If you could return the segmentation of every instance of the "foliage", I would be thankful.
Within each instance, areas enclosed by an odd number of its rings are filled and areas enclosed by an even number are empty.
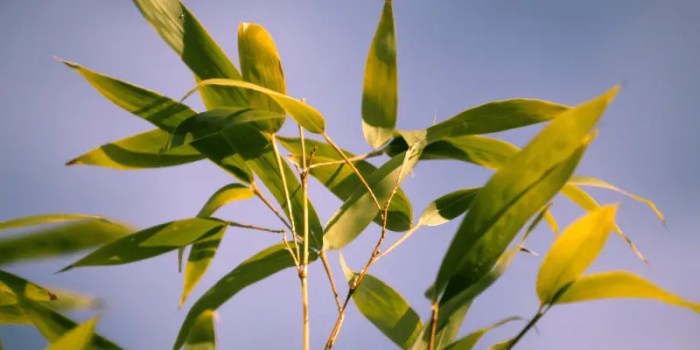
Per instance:
[[[327,133],[323,114],[303,100],[288,96],[280,56],[269,33],[259,24],[243,23],[238,28],[239,71],[189,10],[177,0],[134,0],[144,17],[193,72],[197,85],[180,101],[69,62],[63,62],[115,105],[153,124],[156,128],[96,148],[66,163],[130,170],[168,167],[207,159],[238,180],[216,191],[196,215],[140,230],[101,217],[81,214],[54,214],[33,216],[0,222],[0,230],[19,230],[41,225],[40,229],[0,238],[0,265],[52,257],[87,249],[98,248],[63,269],[132,263],[177,250],[182,260],[188,250],[181,304],[200,282],[230,226],[278,234],[280,242],[251,256],[207,290],[190,308],[172,348],[213,349],[217,346],[214,333],[215,310],[245,288],[287,268],[295,268],[301,280],[304,317],[304,350],[309,348],[307,267],[319,259],[325,268],[337,302],[338,318],[325,346],[331,349],[340,333],[348,304],[352,301],[362,314],[394,343],[402,349],[471,349],[487,331],[520,318],[507,318],[455,340],[472,302],[495,282],[524,250],[527,237],[543,218],[558,233],[558,225],[549,211],[554,197],[560,192],[589,212],[562,232],[544,257],[535,288],[541,304],[536,314],[514,338],[492,345],[493,349],[511,349],[553,305],[609,298],[651,298],[700,313],[700,304],[687,301],[632,273],[617,271],[583,275],[605,244],[611,230],[622,236],[640,258],[645,259],[615,223],[616,206],[600,205],[579,186],[595,186],[617,191],[648,204],[663,221],[663,217],[652,201],[624,191],[598,178],[573,175],[596,133],[595,126],[618,91],[618,86],[575,107],[534,99],[512,99],[481,104],[423,130],[397,130],[397,55],[392,2],[386,1],[367,57],[361,107],[364,138],[374,151],[359,156],[340,148]],[[51,343],[49,349],[120,348],[94,332],[96,318],[79,325],[61,314],[68,310],[93,307],[94,299],[75,293],[40,286],[0,269],[0,324],[32,324]],[[464,215],[435,279],[426,293],[433,311],[424,321],[399,292],[367,271],[424,226],[438,226]],[[468,162],[496,171],[484,186],[460,189],[444,195],[427,205],[414,225],[412,203],[399,186],[417,163],[439,159]],[[381,232],[366,264],[356,271],[340,261],[349,290],[344,299],[338,292],[325,252],[342,249],[365,231]],[[282,229],[260,227],[212,216],[227,202],[261,200],[279,221]],[[327,223],[322,224],[308,196],[308,177],[314,178],[344,202]],[[540,123],[547,124],[522,150],[502,140],[483,135]],[[199,113],[182,102],[197,91],[208,110]],[[279,135],[288,114],[298,127],[299,135]],[[387,231],[404,232],[391,246],[384,246]],[[367,158],[389,156],[378,167],[368,162]],[[281,155],[280,145],[291,154],[287,160]],[[316,139],[306,139],[306,132],[320,136]]]

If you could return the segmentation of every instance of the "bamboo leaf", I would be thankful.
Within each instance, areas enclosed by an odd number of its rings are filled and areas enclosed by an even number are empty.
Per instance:
[[[280,57],[272,37],[262,26],[252,23],[240,23],[238,30],[238,50],[243,80],[272,90],[286,95],[286,85]],[[247,96],[251,108],[267,110],[284,115],[284,110],[272,99],[258,92],[252,91],[247,91]],[[277,121],[271,121],[265,131],[275,132],[280,129],[284,121],[284,119]]]
[[[325,121],[321,113],[314,108],[302,101],[258,85],[239,80],[227,79],[209,79],[198,82],[197,86],[186,94],[183,100],[196,91],[207,86],[229,86],[241,88],[246,90],[259,92],[276,101],[285,111],[291,115],[300,126],[313,133],[319,134],[324,132],[325,126]]]
[[[192,218],[165,223],[142,230],[103,246],[74,263],[62,269],[61,272],[77,267],[88,266],[120,265],[151,258],[190,244],[204,237],[216,234],[227,227],[226,223],[219,220],[199,218]]]
[[[363,315],[386,336],[402,349],[408,349],[422,331],[423,325],[418,315],[401,295],[388,285],[370,274],[365,274],[361,283],[352,295],[353,301]],[[348,268],[341,253],[340,258],[346,280],[350,286],[359,274]]]
[[[490,346],[489,347],[487,350],[508,350],[511,343],[514,339],[515,338],[511,338],[494,344]]]
[[[200,314],[195,321],[192,328],[188,334],[185,346],[185,350],[216,350],[216,340],[214,322],[217,314],[211,309]]]
[[[181,58],[199,80],[218,78],[241,79],[241,75],[228,58],[224,52],[210,36],[194,15],[178,0],[133,0],[145,18],[155,30]],[[203,91],[202,96],[206,106],[210,109],[220,107],[246,107],[248,103],[244,91],[239,89],[223,88],[211,88]]]
[[[31,321],[20,307],[16,305],[2,305],[0,308],[0,325],[14,325],[31,324]]]
[[[248,187],[241,184],[234,183],[225,186],[216,191],[206,202],[197,215],[199,217],[208,217],[214,214],[218,209],[227,204],[236,201],[248,199],[254,196],[254,192]]]
[[[609,233],[613,228],[617,206],[604,206],[591,212],[579,219],[568,227],[555,241],[543,261],[538,274],[537,285],[537,293],[541,303],[546,304],[551,303],[553,299],[561,290],[574,281],[583,273],[599,254],[608,238]]]
[[[123,170],[134,170],[148,168],[168,167],[190,163],[205,158],[200,153],[190,146],[179,147],[163,151],[171,138],[170,134],[160,129],[157,129],[135,135],[97,147],[80,156],[69,161],[65,165],[91,165]]]
[[[463,338],[449,345],[445,350],[469,350],[473,349],[476,344],[486,333],[507,323],[518,320],[522,320],[522,317],[509,317],[483,328],[477,330],[469,334]]]
[[[375,149],[387,142],[391,138],[397,119],[398,97],[397,64],[396,45],[392,4],[391,0],[386,0],[378,26],[369,50],[365,68],[362,102],[362,127],[365,140]]]
[[[554,196],[570,177],[592,138],[589,134],[607,106],[617,92],[617,87],[599,97],[561,114],[543,129],[524,149],[508,162],[506,166],[498,170],[479,192],[456,234],[441,265],[436,282],[436,291],[441,292],[448,288],[442,299],[446,300],[476,281],[490,269],[523,225]]]
[[[464,188],[444,195],[429,204],[421,215],[418,225],[431,226],[437,226],[446,223],[463,214],[467,211],[480,188]]]
[[[696,303],[688,301],[665,290],[657,286],[651,282],[641,277],[631,273],[623,271],[613,271],[609,272],[596,273],[581,277],[572,282],[568,287],[556,300],[553,304],[559,304],[579,302],[613,298],[636,298],[657,300],[665,303],[690,309],[700,314],[700,303]]]
[[[45,350],[84,350],[88,349],[94,333],[94,329],[98,318],[93,318],[77,326],[73,329],[67,332],[57,340],[49,345]]]
[[[294,262],[286,249],[284,244],[281,243],[267,248],[248,259],[243,262],[221,279],[204,294],[192,307],[188,313],[176,339],[173,349],[177,350],[181,348],[185,342],[186,338],[199,315],[210,310],[215,310],[220,306],[245,288],[274,274],[286,268],[294,266]],[[310,261],[316,260],[317,255],[311,250]]]
[[[40,225],[61,223],[71,221],[90,219],[101,219],[107,222],[107,220],[95,215],[71,213],[59,213],[55,214],[46,214],[29,216],[12,219],[0,222],[0,230],[7,230]]]
[[[379,212],[370,194],[364,186],[359,186],[327,223],[324,238],[324,247],[328,249],[340,249],[356,238],[370,223]],[[366,180],[382,207],[390,196],[393,189],[401,183],[417,162],[425,142],[414,144],[407,152],[397,155],[383,165],[370,175]]]
[[[85,219],[64,224],[35,230],[15,236],[0,239],[0,265],[32,260],[51,258],[81,251],[113,241],[128,234],[132,229],[124,225],[110,222],[100,218]],[[57,215],[39,216],[20,219],[13,226],[23,220],[23,225],[31,223],[36,225],[40,222],[58,222],[72,218],[79,218],[75,216],[65,216],[61,214]]]
[[[364,186],[351,168],[344,163],[342,158],[331,145],[323,142],[307,139],[305,141],[307,149],[316,148],[314,159],[314,164],[337,162],[332,165],[325,165],[311,168],[310,174],[340,199],[345,202],[358,187]],[[411,227],[412,215],[412,207],[410,201],[400,188],[390,204],[387,225],[387,229],[398,232],[407,230]],[[291,157],[294,162],[300,165],[301,146],[299,138],[277,137],[277,139],[286,149],[292,153]],[[368,178],[377,168],[365,160],[360,160],[353,163],[364,178]],[[382,220],[378,214],[373,221],[381,226]],[[349,159],[356,156],[347,151],[342,150]]]

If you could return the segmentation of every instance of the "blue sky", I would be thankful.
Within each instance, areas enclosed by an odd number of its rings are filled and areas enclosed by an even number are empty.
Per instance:
[[[650,1],[452,1],[394,1],[399,57],[399,128],[421,128],[449,117],[470,106],[497,99],[532,97],[570,104],[583,102],[622,82],[624,87],[600,123],[600,134],[585,156],[577,173],[598,176],[656,201],[669,220],[666,230],[645,206],[606,192],[592,192],[602,202],[623,202],[618,222],[654,264],[650,271],[614,236],[591,270],[630,269],[691,300],[700,300],[699,176],[700,124],[696,104],[700,90],[700,2],[689,0]],[[179,99],[194,84],[190,73],[165,43],[155,34],[130,2],[76,0],[69,2],[0,1],[0,95],[4,123],[0,131],[0,219],[47,212],[83,212],[103,215],[143,227],[194,215],[210,194],[232,179],[207,162],[166,169],[130,172],[84,167],[63,167],[65,161],[95,146],[149,129],[149,125],[109,104],[74,73],[51,59],[54,54]],[[343,146],[359,153],[369,151],[361,133],[360,100],[365,57],[381,11],[382,1],[332,2],[310,1],[207,1],[186,2],[228,54],[236,62],[236,31],[240,21],[262,23],[274,37],[282,58],[290,96],[305,97],[326,116],[329,133]],[[107,303],[98,329],[129,349],[164,349],[170,347],[187,309],[176,309],[182,283],[173,253],[155,259],[121,267],[79,269],[59,275],[52,273],[76,257],[8,268],[40,283],[69,287],[102,296]],[[700,341],[700,317],[688,311],[648,301],[619,300],[555,307],[520,345],[525,349],[695,349]],[[219,338],[222,348],[296,348],[301,342],[298,279],[291,268],[239,294],[220,309]],[[420,232],[371,271],[400,291],[425,319],[430,307],[421,294],[431,282],[459,221]],[[463,333],[511,315],[529,316],[537,310],[534,281],[541,259],[522,255],[502,280],[476,302],[464,326]],[[403,186],[418,212],[431,200],[452,190],[484,184],[491,172],[465,164],[421,163]],[[231,229],[213,264],[186,308],[209,286],[239,262],[278,240],[276,236]],[[311,301],[312,343],[320,346],[330,331],[336,312],[322,270],[314,264],[311,269]],[[351,306],[337,349],[391,348],[391,343]],[[0,328],[0,339],[8,349],[39,349],[44,341],[29,327]],[[263,224],[273,219],[257,203],[233,205],[222,210],[220,216]],[[376,226],[343,251],[354,268],[364,262],[376,238]],[[315,184],[310,193],[324,222],[341,203]],[[557,199],[554,212],[563,224],[582,213],[563,199]],[[543,226],[531,237],[530,246],[541,253],[551,244],[552,234]],[[488,335],[481,347],[515,334],[521,325],[513,324]],[[522,146],[537,128],[498,135]]]

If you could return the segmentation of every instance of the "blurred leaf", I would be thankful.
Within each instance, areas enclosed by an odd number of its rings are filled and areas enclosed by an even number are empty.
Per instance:
[[[545,257],[538,274],[537,285],[537,293],[541,303],[546,304],[551,303],[553,299],[560,291],[579,277],[597,257],[602,249],[614,224],[614,220],[617,207],[613,206],[604,206],[599,209],[590,212],[569,226],[555,241]]]
[[[386,0],[384,5],[382,14],[368,54],[365,68],[362,101],[362,126],[364,137],[372,148],[378,148],[389,140],[396,124],[398,101],[398,94],[396,44],[392,4],[390,0]]]
[[[388,285],[370,274],[365,274],[362,281],[351,297],[361,313],[386,336],[403,349],[408,349],[422,331],[423,325],[418,314],[411,307],[401,295]],[[342,268],[348,284],[352,285],[358,274],[348,268],[341,253],[340,258]]]
[[[50,344],[45,350],[84,350],[88,349],[92,338],[97,320],[97,318],[93,318],[77,326],[63,335],[58,339]]]
[[[311,175],[340,199],[345,202],[358,187],[364,186],[353,170],[344,163],[342,158],[330,144],[313,140],[305,139],[307,149],[317,148],[314,157],[314,164],[333,162],[343,162],[338,164],[315,167],[311,168]],[[398,232],[407,230],[411,227],[412,215],[412,208],[410,202],[403,191],[399,189],[390,205],[387,224],[387,229]],[[300,164],[301,146],[299,138],[277,137],[278,141],[292,154],[291,158],[295,163]],[[355,166],[364,178],[368,178],[377,168],[365,160],[354,161]],[[373,220],[378,226],[382,224],[381,216],[377,215]],[[352,153],[343,151],[349,159],[356,156]]]
[[[469,350],[473,349],[476,344],[486,333],[507,323],[512,321],[519,320],[523,320],[519,317],[509,317],[483,328],[477,330],[469,334],[465,337],[449,345],[445,350]]]
[[[571,303],[578,302],[614,298],[633,298],[654,299],[666,303],[690,309],[700,314],[700,303],[694,303],[683,299],[655,285],[651,282],[641,277],[625,271],[612,271],[608,272],[596,273],[585,276],[579,278],[569,285],[567,289],[556,299],[555,304]]]
[[[507,100],[490,102],[464,111],[455,116],[427,128],[427,137],[429,143],[449,137],[493,133],[521,127],[554,119],[564,112],[569,110],[569,107],[551,102],[533,99],[513,99]]]
[[[61,272],[77,267],[86,266],[120,265],[151,258],[190,244],[199,239],[213,235],[226,228],[227,224],[219,220],[199,218],[192,218],[170,222],[148,228],[129,235],[114,242],[103,246],[74,263],[64,268]]]
[[[549,124],[520,152],[504,167],[498,170],[479,192],[456,234],[442,262],[436,282],[437,292],[446,291],[443,300],[447,300],[479,279],[488,272],[522,226],[556,194],[572,174],[592,137],[588,135],[619,88],[615,87],[603,95],[579,106],[562,113]]]
[[[189,163],[205,158],[191,146],[184,146],[163,151],[170,139],[170,134],[160,129],[156,129],[135,135],[97,147],[78,157],[69,161],[65,165],[91,165],[123,170],[129,170],[175,166]]]
[[[269,33],[260,25],[252,23],[240,23],[238,30],[238,50],[243,80],[272,90],[286,95],[286,85],[281,61],[273,40]],[[258,92],[252,91],[247,91],[248,102],[252,108],[272,111],[284,115],[284,110],[272,99]],[[276,132],[282,127],[284,119],[276,121],[271,121],[265,131]]]
[[[267,248],[248,259],[243,262],[221,279],[205,293],[202,296],[192,307],[188,313],[176,339],[173,349],[178,349],[182,347],[196,320],[201,314],[210,310],[215,310],[243,289],[276,273],[286,268],[294,266],[294,263],[284,244],[281,243]],[[310,261],[316,260],[317,256],[312,250],[310,253]],[[289,244],[294,248],[293,242]]]
[[[0,239],[0,265],[20,262],[29,260],[42,259],[60,256],[77,252],[113,241],[128,234],[132,229],[123,225],[107,221],[101,218],[93,218],[35,230],[22,234]],[[48,222],[58,222],[53,220],[59,216],[46,216],[52,218]]]
[[[241,75],[222,50],[190,11],[178,0],[134,0],[144,17],[156,31],[181,58],[199,80],[215,78],[241,79]],[[218,107],[246,107],[248,103],[244,91],[239,89],[223,88],[213,88],[203,90],[202,97],[206,106],[210,109]]]
[[[597,178],[585,176],[572,176],[570,182],[576,185],[597,187],[606,189],[614,191],[620,193],[649,206],[654,212],[661,221],[665,224],[665,219],[662,213],[658,209],[654,203],[650,200],[626,191],[619,188],[607,182]]]
[[[512,338],[494,344],[490,346],[487,350],[505,350],[509,349],[509,347],[514,338]]]
[[[214,322],[216,316],[214,310],[208,310],[200,314],[195,321],[187,337],[185,346],[185,350],[216,350],[216,340]]]
[[[20,307],[15,305],[0,305],[0,325],[10,325],[31,324],[31,321]]]
[[[261,93],[274,100],[288,113],[294,118],[296,122],[310,132],[318,134],[323,133],[325,128],[325,121],[321,113],[314,108],[304,102],[291,97],[258,85],[239,80],[225,79],[210,79],[199,82],[195,88],[186,94],[185,98],[195,91],[208,86],[232,86]]]
[[[327,223],[324,238],[324,247],[328,249],[340,249],[356,238],[370,223],[379,212],[370,194],[364,186],[359,186]],[[384,206],[394,188],[402,182],[415,165],[425,144],[424,142],[415,144],[405,152],[392,158],[365,179],[378,200],[380,205]]]
[[[0,222],[0,230],[16,229],[29,226],[33,226],[49,224],[62,223],[67,221],[71,221],[89,219],[101,219],[105,221],[109,221],[105,219],[95,215],[68,213],[61,213],[57,214],[46,214],[29,216],[12,219]]]
[[[430,226],[437,226],[445,223],[461,215],[467,211],[471,205],[473,200],[480,188],[464,188],[444,195],[429,204],[423,212],[419,220],[419,225]]]
[[[0,281],[10,288],[14,294],[18,296],[22,310],[31,321],[44,338],[51,342],[55,342],[62,336],[77,326],[75,322],[39,303],[24,297],[27,293],[24,291],[34,288],[34,284],[20,277],[1,270],[0,271]],[[97,334],[94,334],[91,342],[92,347],[98,349],[120,349],[122,348]]]
[[[234,183],[225,186],[216,191],[207,201],[197,215],[199,217],[209,217],[221,207],[231,202],[248,199],[254,196],[253,191],[248,187],[241,184]]]

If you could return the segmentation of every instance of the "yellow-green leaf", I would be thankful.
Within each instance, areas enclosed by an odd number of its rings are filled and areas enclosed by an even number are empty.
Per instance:
[[[665,303],[690,309],[700,314],[700,303],[692,302],[688,301],[657,286],[651,282],[641,277],[631,273],[623,271],[612,271],[587,275],[579,278],[574,282],[556,299],[555,304],[569,303],[614,298],[636,298],[657,300]]]
[[[477,330],[469,334],[463,338],[449,345],[445,350],[469,350],[473,349],[476,344],[486,333],[507,323],[518,320],[522,320],[522,317],[509,317],[483,328]]]
[[[248,187],[241,184],[234,183],[225,186],[216,191],[206,202],[197,215],[199,217],[209,217],[221,207],[231,202],[248,199],[254,196],[254,192]]]
[[[216,339],[214,322],[216,318],[216,313],[212,310],[208,310],[201,313],[197,318],[188,334],[185,346],[185,350],[216,350]]]
[[[386,0],[383,9],[381,17],[369,50],[365,68],[362,101],[362,128],[365,139],[373,148],[377,148],[385,143],[391,138],[397,119],[398,97],[397,60],[393,12],[391,0]]]
[[[69,331],[47,347],[46,350],[83,350],[88,349],[93,335],[95,326],[97,322],[97,318],[92,318]]]
[[[537,293],[541,303],[546,304],[551,303],[560,291],[578,278],[598,256],[608,238],[609,233],[613,228],[617,206],[604,206],[599,209],[590,212],[570,225],[555,241],[543,261],[537,279]]]
[[[461,215],[467,211],[480,188],[464,188],[444,195],[430,203],[423,212],[420,217],[418,225],[429,226],[437,226],[445,223]]]
[[[90,219],[101,219],[107,222],[107,220],[95,215],[72,213],[58,213],[54,214],[46,214],[27,216],[8,220],[0,222],[0,230],[5,230],[14,229],[31,226],[60,223],[68,221],[72,221]]]

